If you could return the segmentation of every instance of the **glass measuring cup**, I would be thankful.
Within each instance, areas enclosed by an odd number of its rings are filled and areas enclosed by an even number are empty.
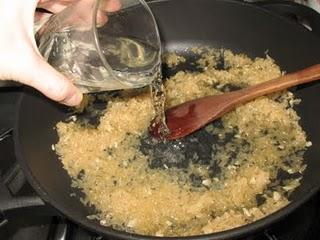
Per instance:
[[[142,0],[78,0],[60,13],[51,17],[46,24],[41,27],[37,34],[39,49],[44,58],[56,69],[68,77],[85,93],[120,89],[137,88],[149,85],[160,71],[161,57],[161,46],[159,34],[156,22],[152,13],[146,3]]]

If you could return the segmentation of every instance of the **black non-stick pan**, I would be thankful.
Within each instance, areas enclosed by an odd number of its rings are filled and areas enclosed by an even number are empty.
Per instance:
[[[278,9],[285,17],[274,14],[260,6],[254,5],[238,1],[222,0],[162,0],[148,2],[158,22],[164,49],[168,51],[182,52],[186,47],[202,45],[227,48],[240,53],[244,53],[252,57],[264,57],[266,52],[275,59],[282,69],[291,72],[320,62],[320,38],[316,36],[320,24],[319,17],[314,11],[288,3],[278,4],[272,1],[266,7]],[[48,100],[41,95],[30,89],[26,89],[17,106],[17,118],[14,131],[15,139],[15,151],[28,180],[42,200],[47,204],[52,206],[62,215],[85,227],[90,230],[113,239],[154,239],[154,237],[134,235],[100,226],[97,222],[89,220],[85,216],[92,214],[93,210],[81,204],[79,200],[69,196],[75,190],[70,187],[71,182],[69,177],[55,154],[51,149],[51,145],[57,142],[57,134],[53,128],[57,122],[65,119],[69,113],[65,108]],[[291,204],[277,212],[251,224],[227,231],[204,236],[189,237],[184,239],[234,239],[248,235],[263,229],[287,215],[310,198],[319,189],[320,183],[319,171],[320,167],[320,83],[315,83],[298,87],[292,91],[303,100],[297,109],[301,119],[301,125],[314,145],[305,153],[305,160],[308,165],[301,186],[290,196]],[[302,20],[313,28],[313,33],[301,25]]]

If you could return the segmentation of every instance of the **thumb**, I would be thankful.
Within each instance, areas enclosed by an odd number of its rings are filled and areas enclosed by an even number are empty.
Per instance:
[[[73,85],[71,81],[62,74],[57,71],[51,66],[41,57],[36,54],[30,65],[29,61],[28,68],[24,73],[20,74],[17,80],[25,84],[35,88],[44,94],[44,95],[53,100],[69,106],[75,106],[81,103],[82,98],[82,94],[78,88]]]

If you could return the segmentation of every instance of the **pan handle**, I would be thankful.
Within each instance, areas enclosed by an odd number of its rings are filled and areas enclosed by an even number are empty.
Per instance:
[[[44,203],[42,199],[35,195],[27,196],[23,193],[23,188],[27,186],[25,185],[26,181],[24,174],[21,169],[17,163],[4,172],[0,172],[0,227],[4,226],[12,216],[32,214],[34,215],[55,216],[59,215],[55,210]],[[13,129],[8,129],[0,133],[0,142],[3,141],[4,145],[6,141],[12,141],[11,136]],[[13,145],[9,142],[8,146],[9,145]]]
[[[20,215],[21,214],[26,214],[26,212],[32,213],[38,212],[43,211],[39,209],[41,208],[45,209],[45,204],[40,198],[36,196],[31,196],[33,197],[20,197],[11,199],[10,201],[0,202],[1,206],[0,211],[0,228],[8,223],[8,219],[10,219],[10,216],[14,214],[19,210]]]
[[[259,0],[260,1],[255,1],[250,4],[252,4],[263,8],[282,16],[287,18],[297,23],[302,25],[315,34],[320,37],[320,13],[311,8],[301,4],[292,1],[274,0],[263,1]]]
[[[5,185],[6,184],[1,184],[0,187],[1,200],[0,203],[0,228],[6,225],[11,217],[12,216],[16,216],[17,214],[22,215],[26,215],[30,214],[37,215],[35,214],[46,215],[52,215],[51,209],[49,210],[45,203],[37,196],[12,196],[10,192]]]

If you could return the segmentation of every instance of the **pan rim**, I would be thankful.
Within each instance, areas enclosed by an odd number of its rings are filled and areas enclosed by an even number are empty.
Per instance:
[[[263,7],[246,1],[230,0],[215,0],[213,1],[231,4],[233,4],[250,8],[263,12],[268,15],[278,19],[298,28],[299,28],[300,31],[303,31],[309,34],[310,34],[318,39],[320,38],[320,36],[318,36],[298,22],[295,22],[289,19]],[[170,2],[173,0],[150,0],[146,3],[151,4],[153,4]],[[206,1],[204,0],[192,0],[195,1]],[[186,1],[184,0],[174,0],[177,1]],[[311,10],[316,12],[317,13],[315,10],[311,9]],[[301,6],[305,7],[304,5]],[[284,3],[286,2],[285,0]]]
[[[88,230],[110,236],[119,239],[145,240],[150,239],[175,239],[198,240],[219,240],[217,239],[224,240],[242,237],[267,227],[283,219],[294,211],[306,202],[319,191],[320,186],[315,187],[313,188],[297,202],[291,202],[286,206],[271,214],[261,219],[239,227],[224,231],[210,234],[184,237],[171,237],[165,238],[152,236],[148,236],[136,234],[131,234],[126,232],[115,230],[110,227],[104,227],[95,222],[84,219],[79,219],[71,214],[67,213],[58,206],[61,205],[50,198],[50,194],[44,190],[40,183],[33,175],[26,162],[23,157],[21,145],[19,138],[19,130],[20,108],[24,98],[28,95],[25,91],[21,94],[16,105],[15,113],[14,134],[15,154],[19,162],[28,181],[40,197],[42,199],[51,206],[66,217]],[[276,17],[284,21],[297,27],[298,25],[300,30],[311,33],[307,29],[296,23],[290,21],[284,17],[280,16],[260,7],[255,6],[248,3],[232,0],[218,0],[221,2],[225,2],[243,5],[257,9],[257,11],[263,11],[269,15]],[[155,0],[148,3],[169,2],[172,0]]]
[[[109,237],[113,237],[117,239],[144,240],[161,239],[179,240],[183,239],[188,240],[224,240],[240,238],[268,227],[271,225],[276,223],[288,216],[314,196],[318,191],[319,193],[320,186],[316,186],[309,190],[308,194],[304,195],[299,201],[291,202],[289,204],[273,213],[251,223],[227,230],[219,232],[208,234],[183,237],[165,237],[167,238],[128,233],[123,231],[116,230],[111,227],[106,227],[102,226],[97,223],[84,218],[80,220],[72,214],[67,213],[67,212],[59,207],[60,204],[50,198],[50,194],[41,186],[40,182],[36,179],[22,155],[21,146],[19,139],[19,131],[20,107],[24,98],[29,95],[24,89],[17,102],[15,112],[15,118],[13,135],[14,137],[15,155],[28,181],[41,199],[52,207],[58,212],[63,214],[67,218],[86,229],[92,232],[97,232]]]

